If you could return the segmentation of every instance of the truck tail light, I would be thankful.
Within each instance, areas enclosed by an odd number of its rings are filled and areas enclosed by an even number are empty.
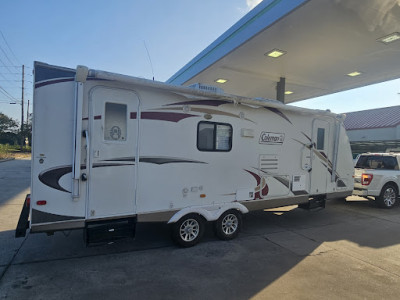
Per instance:
[[[364,185],[369,185],[371,182],[373,178],[373,175],[371,174],[367,174],[363,173],[361,177],[361,184]]]

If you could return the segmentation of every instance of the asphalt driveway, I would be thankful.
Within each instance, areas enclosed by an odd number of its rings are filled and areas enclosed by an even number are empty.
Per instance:
[[[82,231],[58,232],[51,236],[43,234],[28,234],[26,238],[14,239],[14,231],[25,196],[29,191],[30,160],[16,160],[0,163],[0,299],[169,299],[328,299],[398,299],[400,294],[400,208],[385,210],[377,208],[374,202],[354,197],[343,200],[328,201],[326,209],[318,211],[305,211],[295,207],[254,212],[245,216],[243,221],[244,229],[236,240],[224,242],[216,239],[209,225],[203,242],[193,248],[183,249],[176,247],[169,238],[169,227],[164,224],[139,224],[135,240],[126,240],[110,245],[86,247],[83,242]]]

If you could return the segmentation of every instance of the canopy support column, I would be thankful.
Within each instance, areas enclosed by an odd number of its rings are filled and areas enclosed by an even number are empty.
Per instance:
[[[280,77],[280,81],[279,82],[278,81],[276,86],[277,94],[277,100],[283,103],[285,103],[285,79],[284,77]]]

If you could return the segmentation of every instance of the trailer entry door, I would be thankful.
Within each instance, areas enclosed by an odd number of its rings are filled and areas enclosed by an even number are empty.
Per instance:
[[[327,187],[327,183],[330,178],[332,170],[332,162],[331,158],[332,154],[330,150],[332,146],[330,142],[330,126],[328,122],[323,120],[318,119],[314,119],[313,122],[312,137],[313,147],[311,155],[312,159],[311,179],[310,190],[310,194],[321,194],[326,192]]]
[[[89,184],[89,200],[87,210],[87,219],[93,219],[117,216],[127,216],[135,213],[136,175],[136,163],[138,132],[138,123],[137,112],[139,105],[139,99],[133,91],[101,87],[96,87],[91,90],[89,102],[90,108],[90,128],[89,135],[90,141],[89,174],[88,178]]]

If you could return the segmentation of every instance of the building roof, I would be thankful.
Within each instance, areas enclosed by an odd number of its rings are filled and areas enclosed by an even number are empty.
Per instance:
[[[344,124],[346,130],[369,129],[395,127],[400,125],[400,106],[391,106],[393,107],[388,107],[368,110],[353,112],[346,113],[346,118]]]
[[[286,79],[286,92],[284,103],[289,103],[394,79],[400,77],[400,39],[395,40],[400,36],[400,7],[395,0],[386,1],[378,0],[264,0],[256,7],[169,79],[169,83],[180,85],[199,83],[220,86],[226,93],[250,97],[277,98],[276,86],[281,77]],[[277,59],[267,55],[273,50],[280,50],[283,55]]]

